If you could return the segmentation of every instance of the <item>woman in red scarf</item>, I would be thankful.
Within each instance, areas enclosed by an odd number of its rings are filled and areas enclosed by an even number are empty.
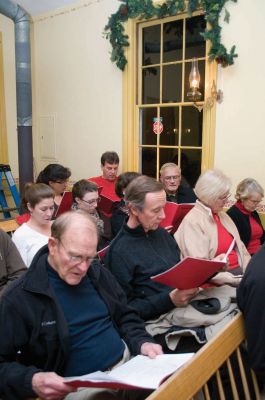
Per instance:
[[[246,178],[238,184],[235,197],[236,197],[237,201],[227,212],[236,225],[240,235],[241,239],[245,245],[249,253],[252,255],[259,250],[265,239],[265,233],[258,214],[256,208],[264,196],[264,191],[260,184],[254,179],[250,178]]]

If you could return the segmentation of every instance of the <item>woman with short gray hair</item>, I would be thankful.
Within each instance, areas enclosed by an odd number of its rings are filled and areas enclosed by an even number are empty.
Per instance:
[[[265,239],[265,233],[261,221],[257,212],[256,208],[264,196],[264,191],[260,184],[254,178],[246,178],[239,183],[236,190],[236,196],[237,201],[227,212],[230,217],[234,222],[239,232],[241,238],[250,254],[253,255],[259,250]]]
[[[236,286],[241,280],[234,277],[240,275],[245,269],[250,258],[249,254],[241,240],[237,229],[230,217],[222,210],[230,194],[231,183],[229,178],[219,170],[214,169],[203,172],[197,182],[194,190],[198,198],[194,207],[186,216],[174,236],[178,244],[183,256],[188,256],[209,259],[222,258],[232,246],[233,247],[227,258],[229,275],[222,272],[217,275],[221,280],[228,277],[228,282],[222,282],[227,283],[231,280],[232,285]]]

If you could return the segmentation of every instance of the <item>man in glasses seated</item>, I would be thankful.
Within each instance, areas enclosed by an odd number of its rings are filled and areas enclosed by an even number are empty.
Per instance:
[[[31,266],[27,272],[6,290],[0,304],[0,397],[11,400],[29,398],[78,400],[85,399],[122,399],[124,394],[104,389],[84,389],[74,393],[75,389],[64,382],[64,376],[76,376],[100,370],[109,370],[128,359],[129,354],[143,354],[152,357],[162,353],[161,348],[146,332],[142,321],[133,309],[127,306],[124,294],[111,273],[94,260],[97,246],[97,226],[88,213],[79,210],[64,213],[52,224],[52,234],[48,242],[36,255]]]
[[[161,166],[160,172],[160,179],[166,192],[166,200],[170,202],[179,203],[177,204],[186,203],[193,203],[197,200],[194,192],[188,184],[181,181],[181,169],[176,164],[172,163],[166,163]]]

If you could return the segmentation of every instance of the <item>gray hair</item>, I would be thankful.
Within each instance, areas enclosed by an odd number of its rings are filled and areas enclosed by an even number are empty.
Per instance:
[[[153,178],[144,175],[136,178],[132,180],[125,190],[125,194],[124,198],[126,205],[130,204],[139,210],[143,210],[145,202],[145,198],[148,193],[153,193],[163,191],[163,187],[162,183],[157,181]]]
[[[74,210],[63,213],[59,216],[53,223],[51,227],[51,236],[60,241],[62,236],[66,231],[75,221],[75,220],[79,220],[81,219],[87,222],[87,226],[98,235],[98,232],[95,218],[91,216],[86,212],[82,210]]]
[[[213,169],[211,170],[207,170],[203,173],[199,177],[194,189],[195,194],[197,195],[198,199],[207,204],[212,201],[214,201],[223,196],[230,191],[231,187],[231,182],[229,178],[221,171],[217,169]]]
[[[181,169],[177,164],[170,162],[163,164],[160,169],[160,176],[163,173],[166,168],[178,168],[178,169],[180,172],[181,174]]]
[[[264,191],[260,184],[254,179],[252,178],[246,178],[239,183],[236,189],[236,193],[235,197],[239,200],[244,199],[242,200],[249,198],[249,197],[252,193],[257,192],[262,197],[264,197]]]

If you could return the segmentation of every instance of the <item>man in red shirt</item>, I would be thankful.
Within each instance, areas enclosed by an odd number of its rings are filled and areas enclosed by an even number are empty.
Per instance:
[[[115,191],[115,187],[117,179],[119,163],[119,157],[117,153],[113,151],[108,151],[103,153],[101,157],[101,163],[102,175],[100,176],[89,178],[89,180],[95,182],[101,190],[100,189],[100,194],[109,198],[113,201],[120,201],[120,198],[116,195]],[[105,214],[110,218],[111,214],[109,215]],[[104,213],[104,210],[101,211]],[[99,207],[100,209],[100,204]]]

